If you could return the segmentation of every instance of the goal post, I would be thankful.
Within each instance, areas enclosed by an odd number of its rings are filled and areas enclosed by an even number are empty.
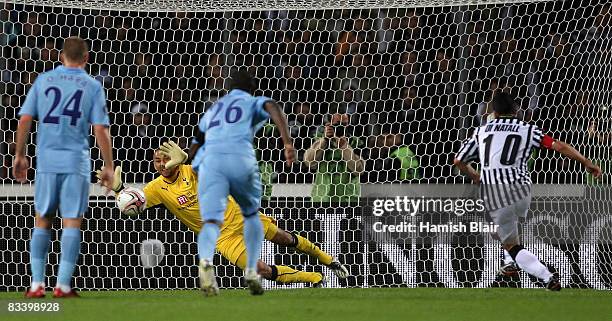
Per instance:
[[[76,34],[87,40],[91,51],[87,71],[105,86],[116,161],[122,164],[126,186],[140,186],[156,177],[151,160],[152,149],[167,137],[187,149],[203,111],[224,93],[231,71],[248,67],[260,81],[259,93],[282,103],[300,159],[291,169],[284,166],[277,130],[267,124],[255,140],[265,194],[261,212],[273,217],[282,229],[301,234],[347,265],[352,276],[341,281],[315,260],[293,250],[265,242],[262,259],[269,264],[284,264],[302,270],[323,272],[330,280],[327,287],[539,287],[538,283],[522,273],[519,278],[500,278],[494,274],[502,262],[502,250],[487,230],[489,222],[483,213],[462,207],[476,195],[472,185],[451,166],[454,154],[473,129],[488,120],[492,91],[505,89],[518,97],[520,117],[538,125],[554,137],[569,142],[601,166],[605,174],[598,180],[590,179],[579,165],[546,151],[533,152],[529,165],[534,183],[532,208],[520,228],[524,244],[561,277],[563,286],[612,290],[612,121],[612,54],[611,5],[604,1],[412,1],[406,0],[280,1],[60,0],[52,1],[8,1],[0,5],[0,49],[0,92],[2,100],[0,186],[0,290],[22,290],[30,284],[28,244],[34,221],[32,170],[29,184],[18,184],[10,174],[19,107],[36,76],[59,65],[59,51],[65,38]],[[92,186],[89,211],[85,214],[82,247],[73,285],[79,289],[192,289],[197,285],[197,236],[164,209],[153,209],[136,218],[122,216],[114,205],[114,199]],[[358,165],[350,164],[331,148],[323,153],[325,158],[314,162],[307,154],[322,136],[327,122],[347,122],[334,127],[334,135],[345,136]],[[157,267],[145,268],[139,260],[141,241],[154,238],[164,245],[165,258]],[[232,288],[243,286],[240,270],[218,255],[214,256],[221,287]],[[45,282],[54,285],[59,259],[59,224],[55,222]],[[399,209],[405,200],[447,200],[453,209],[428,208],[412,215]],[[427,225],[450,226],[448,230],[376,232],[381,210],[388,226]],[[478,231],[453,231],[451,226],[477,224]],[[102,165],[98,149],[92,148],[93,169]],[[304,285],[280,285],[266,281],[267,288],[290,288]],[[35,162],[34,145],[29,144],[28,155]]]

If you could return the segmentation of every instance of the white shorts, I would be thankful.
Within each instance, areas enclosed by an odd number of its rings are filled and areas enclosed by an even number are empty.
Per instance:
[[[508,206],[489,212],[491,218],[496,225],[498,225],[497,233],[502,243],[518,241],[518,222],[519,218],[526,218],[531,202],[531,195],[525,198]]]

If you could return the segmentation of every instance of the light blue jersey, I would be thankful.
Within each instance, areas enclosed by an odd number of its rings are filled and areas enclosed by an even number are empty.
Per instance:
[[[264,104],[271,99],[264,97],[255,97],[245,91],[234,89],[215,103],[200,120],[199,129],[205,139],[194,160],[194,167],[198,172],[198,196],[202,221],[206,223],[214,222],[217,224],[204,224],[198,236],[198,253],[202,263],[212,262],[215,246],[220,233],[220,227],[224,220],[229,194],[236,200],[244,217],[243,233],[246,252],[246,274],[255,273],[258,259],[261,253],[261,246],[264,236],[262,223],[258,214],[260,206],[262,189],[260,175],[253,146],[253,138],[256,131],[261,128],[270,116],[264,109]],[[251,283],[251,293],[261,295],[261,291],[254,291]],[[202,143],[195,139],[195,144]]]
[[[88,75],[83,69],[60,66],[53,70],[39,75],[28,93],[19,115],[31,115],[38,120],[37,137],[37,173],[48,173],[79,174],[89,177],[91,171],[90,156],[90,125],[102,125],[109,126],[109,120],[104,91],[101,84]]]
[[[263,97],[255,97],[242,90],[234,89],[214,103],[202,118],[199,124],[199,130],[205,134],[205,139],[204,146],[206,153],[215,154],[238,154],[254,156],[253,141],[254,134],[262,127],[269,118],[269,114],[264,110],[264,104],[271,98]]]
[[[199,130],[205,134],[205,140],[194,159],[194,168],[198,171],[199,181],[199,193],[201,214],[204,220],[211,220],[223,221],[223,214],[226,208],[227,196],[231,194],[236,200],[245,215],[253,215],[259,209],[261,197],[261,182],[253,145],[253,137],[256,131],[262,127],[270,116],[264,109],[264,104],[271,98],[263,97],[255,97],[244,91],[235,89],[214,103],[202,118],[199,125]]]

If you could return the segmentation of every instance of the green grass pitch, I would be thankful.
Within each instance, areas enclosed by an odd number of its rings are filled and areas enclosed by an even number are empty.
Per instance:
[[[61,312],[51,313],[10,313],[6,311],[7,302],[22,301],[22,293],[0,293],[0,301],[4,310],[0,312],[0,320],[73,320],[77,321],[116,320],[180,320],[281,320],[285,321],[308,320],[349,320],[353,321],[366,320],[485,320],[489,321],[546,320],[564,321],[577,320],[612,320],[612,292],[580,289],[564,289],[560,292],[549,292],[542,289],[498,289],[388,288],[356,289],[300,289],[267,291],[263,296],[253,297],[245,290],[222,290],[219,297],[204,298],[199,291],[100,291],[81,292],[82,298],[61,301]],[[49,298],[34,302],[57,302]]]

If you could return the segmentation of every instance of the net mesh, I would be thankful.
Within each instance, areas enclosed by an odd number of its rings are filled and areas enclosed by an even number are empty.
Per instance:
[[[579,165],[544,151],[534,155],[531,164],[533,182],[550,186],[570,183],[569,192],[553,196],[548,188],[535,199],[529,220],[523,224],[524,243],[561,275],[565,286],[612,288],[612,270],[610,249],[611,171],[610,90],[612,71],[610,4],[602,1],[542,1],[526,3],[515,1],[378,1],[319,2],[91,1],[57,1],[38,6],[4,3],[0,10],[3,31],[0,35],[0,91],[2,95],[1,191],[0,240],[0,289],[21,289],[29,284],[27,241],[33,224],[33,186],[20,186],[10,175],[19,106],[37,75],[59,64],[59,49],[64,38],[76,34],[88,40],[91,51],[88,70],[106,89],[116,159],[122,162],[126,184],[141,184],[154,179],[150,150],[163,138],[172,138],[186,149],[203,110],[223,94],[231,70],[246,66],[260,78],[260,93],[281,102],[289,119],[300,162],[289,169],[284,167],[278,133],[271,125],[257,134],[256,145],[266,192],[262,211],[278,220],[279,227],[300,233],[348,265],[352,276],[340,281],[309,257],[266,241],[263,261],[323,272],[331,279],[327,286],[447,286],[451,287],[538,286],[525,275],[508,281],[493,275],[501,262],[500,246],[486,234],[455,234],[433,237],[427,242],[379,243],[363,239],[361,217],[369,198],[400,195],[413,186],[466,183],[452,166],[452,156],[474,127],[486,121],[493,89],[507,89],[519,97],[522,117],[542,127],[555,137],[571,143],[602,166],[605,174],[599,182],[589,179]],[[74,281],[79,289],[195,288],[197,278],[195,235],[165,210],[152,210],[138,218],[122,218],[109,197],[93,196],[86,218],[81,257]],[[336,135],[345,135],[362,167],[353,168],[331,151],[318,163],[308,153],[323,134],[326,122],[347,122],[333,127]],[[159,267],[144,269],[138,261],[139,243],[147,238],[163,241],[167,256]],[[220,283],[225,287],[241,286],[240,271],[218,256]],[[54,234],[47,275],[57,272],[60,239]],[[93,169],[102,165],[97,148],[92,149]],[[542,237],[541,228],[552,230],[555,237]],[[34,145],[28,146],[28,154],[34,156]]]

